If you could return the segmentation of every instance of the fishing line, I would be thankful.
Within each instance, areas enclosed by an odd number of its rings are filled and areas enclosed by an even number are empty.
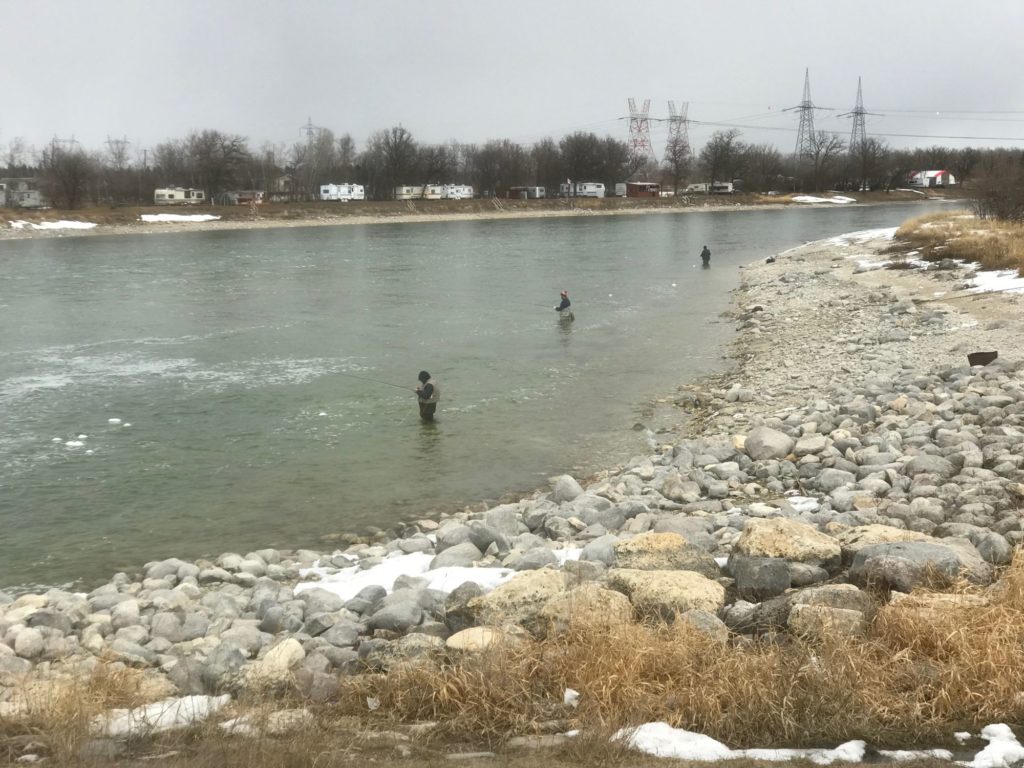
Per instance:
[[[365,376],[361,376],[345,372],[335,371],[337,375],[345,376],[351,378],[364,381],[383,385],[408,391],[415,393],[416,390],[411,387],[403,386]]]

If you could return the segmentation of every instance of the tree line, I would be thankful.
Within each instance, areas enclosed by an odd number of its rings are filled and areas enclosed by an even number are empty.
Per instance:
[[[456,141],[438,144],[417,141],[409,130],[400,125],[373,133],[360,150],[351,136],[322,128],[309,131],[307,139],[290,145],[265,143],[255,149],[246,137],[211,129],[193,131],[183,138],[167,140],[142,153],[131,153],[128,141],[108,141],[101,150],[55,140],[38,151],[15,138],[1,159],[4,177],[35,177],[44,195],[58,207],[71,209],[90,204],[124,205],[152,202],[154,188],[176,186],[202,188],[210,198],[231,190],[263,190],[282,199],[317,200],[321,184],[346,182],[363,184],[368,199],[392,199],[394,186],[452,182],[472,185],[480,196],[500,196],[513,186],[545,186],[550,193],[566,180],[603,182],[608,188],[625,180],[659,181],[665,189],[682,190],[690,182],[732,181],[749,192],[889,189],[905,186],[910,172],[941,168],[954,173],[958,183],[989,178],[1022,164],[1024,156],[1019,150],[935,147],[897,150],[874,136],[851,147],[839,135],[821,130],[813,135],[809,151],[799,157],[783,154],[772,144],[747,143],[738,129],[716,131],[698,151],[680,135],[667,144],[660,164],[631,152],[628,142],[580,130],[557,139],[549,136],[527,146],[504,138],[473,145]]]

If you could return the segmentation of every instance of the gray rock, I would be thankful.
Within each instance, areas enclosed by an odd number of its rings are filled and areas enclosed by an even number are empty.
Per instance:
[[[470,537],[469,541],[481,553],[486,552],[493,543],[499,555],[507,554],[510,548],[509,540],[501,531],[480,521],[473,521],[470,525]],[[458,547],[453,547],[445,552],[450,552]],[[465,546],[465,543],[457,546]]]
[[[907,475],[914,476],[921,474],[933,474],[945,478],[951,477],[957,472],[952,462],[940,456],[925,454],[919,454],[911,459],[905,466],[905,471]]]
[[[565,474],[552,479],[552,498],[559,503],[571,501],[583,494],[584,490],[572,476]]]
[[[909,593],[914,587],[924,585],[937,579],[942,583],[952,583],[961,573],[961,564],[956,552],[941,544],[926,542],[896,542],[878,544],[865,547],[856,554],[850,568],[850,579],[856,583],[874,587],[886,587]]]
[[[387,591],[384,587],[377,585],[370,585],[360,590],[352,599],[345,603],[344,608],[354,613],[361,614],[368,612],[372,612],[373,608],[386,596]]]
[[[469,608],[470,601],[483,595],[485,590],[474,582],[465,582],[450,593],[445,602],[445,622],[451,632],[455,633],[476,625],[476,612]]]
[[[153,615],[150,625],[150,634],[154,637],[159,637],[167,639],[173,642],[179,642],[182,638],[182,620],[177,614],[169,612],[161,612]]]
[[[815,483],[818,489],[826,493],[830,493],[848,484],[852,484],[856,482],[856,476],[850,472],[838,469],[828,468],[822,470],[817,476]]]
[[[423,619],[423,610],[418,602],[419,597],[415,592],[408,591],[393,593],[383,600],[378,608],[367,621],[368,628],[372,630],[381,629],[397,632],[406,632],[412,627],[418,625]]]
[[[333,646],[338,647],[354,647],[358,642],[360,633],[360,629],[357,624],[347,621],[338,621],[320,635],[321,639]]]
[[[756,557],[733,553],[728,560],[728,569],[735,582],[737,593],[741,599],[757,602],[782,594],[791,586],[790,572],[786,561],[780,558]]]
[[[483,557],[483,553],[472,541],[468,541],[446,548],[433,558],[430,564],[430,570],[445,567],[469,567]]]
[[[618,538],[613,535],[606,535],[593,540],[584,546],[581,553],[580,559],[586,561],[594,561],[602,563],[607,566],[613,566],[616,560],[615,547]]]
[[[230,645],[238,648],[245,652],[247,658],[254,658],[269,638],[255,626],[249,625],[233,626],[221,633],[220,637],[222,645]]]
[[[333,613],[343,608],[344,602],[340,597],[333,593],[321,588],[313,588],[302,592],[296,595],[296,599],[300,600],[306,604],[305,615],[314,615],[320,613]]]
[[[114,630],[139,624],[140,620],[140,607],[137,600],[131,599],[118,604],[111,609],[111,624]]]
[[[145,666],[154,663],[157,657],[155,653],[139,644],[126,639],[115,639],[108,647],[108,651],[118,660],[130,665],[141,666]]]
[[[42,609],[28,617],[26,623],[28,627],[46,627],[54,630],[58,632],[62,635],[68,635],[72,630],[72,622],[66,615],[56,610],[46,609]]]
[[[44,636],[39,629],[30,627],[21,630],[16,637],[14,644],[14,650],[16,655],[24,659],[34,659],[42,654],[45,646]]]
[[[547,548],[542,547],[538,547],[520,555],[509,566],[518,571],[535,570],[546,566],[557,565],[557,559],[553,551]]]
[[[753,429],[747,434],[744,449],[748,456],[755,461],[771,459],[783,459],[791,452],[795,445],[795,441],[788,435],[772,428],[761,426]]]
[[[200,674],[200,679],[205,690],[211,693],[218,693],[230,687],[236,678],[239,671],[245,663],[247,656],[240,648],[230,644],[223,644],[216,647],[203,665]]]
[[[472,531],[469,526],[461,523],[450,522],[442,525],[436,534],[435,552],[440,553],[451,547],[470,541]]]
[[[519,534],[521,529],[519,512],[516,505],[506,504],[487,510],[483,516],[483,521],[486,525],[500,531],[505,537],[513,537]]]

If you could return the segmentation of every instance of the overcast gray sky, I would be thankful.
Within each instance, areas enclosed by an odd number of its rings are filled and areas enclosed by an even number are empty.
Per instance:
[[[805,68],[809,69],[813,102],[835,110],[816,112],[816,127],[849,135],[850,120],[836,116],[854,107],[858,75],[862,77],[865,107],[884,116],[868,118],[868,134],[885,135],[893,146],[1024,145],[1024,130],[1024,79],[1021,75],[1024,4],[1021,0],[733,0],[617,2],[610,0],[281,0],[0,0],[3,52],[0,68],[0,149],[19,136],[38,148],[56,135],[98,150],[108,137],[127,136],[135,150],[206,127],[246,135],[253,144],[300,141],[305,121],[353,136],[360,148],[373,131],[401,123],[420,141],[511,139],[525,143],[582,129],[627,139],[627,98],[651,99],[651,117],[666,118],[669,99],[690,104],[691,141],[698,149],[721,124],[741,126],[745,141],[773,143],[790,152],[796,139],[797,114],[781,111],[800,102]],[[655,121],[651,138],[660,157],[667,129]]]

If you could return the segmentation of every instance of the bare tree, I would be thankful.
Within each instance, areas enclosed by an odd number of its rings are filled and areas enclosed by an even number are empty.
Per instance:
[[[411,133],[400,125],[383,132],[381,139],[381,148],[383,155],[384,169],[389,188],[407,181],[415,174],[417,156],[417,145]]]
[[[41,161],[41,187],[47,198],[53,202],[56,207],[64,209],[76,209],[86,202],[87,191],[96,174],[97,162],[82,149],[73,145],[71,149],[65,149],[55,140],[43,151]]]
[[[850,159],[851,165],[851,175],[857,189],[865,191],[885,183],[886,165],[889,154],[889,148],[884,139],[870,137],[861,142],[857,142],[851,149]]]
[[[245,137],[238,135],[226,134],[216,130],[204,130],[200,132],[193,132],[186,138],[185,146],[195,178],[211,199],[216,194],[236,187],[239,178],[243,176],[249,153]]]
[[[530,154],[533,170],[533,184],[545,187],[549,194],[553,195],[559,185],[566,177],[559,148],[553,138],[547,137],[535,143],[531,149]]]
[[[678,192],[682,181],[689,173],[693,158],[689,142],[681,135],[677,134],[672,136],[666,146],[665,156],[663,160],[663,167],[674,191]]]
[[[738,175],[739,170],[742,166],[745,147],[744,143],[739,140],[740,131],[736,129],[731,129],[724,131],[716,131],[710,138],[700,153],[700,165],[709,184],[718,181],[730,180]]]
[[[606,152],[601,140],[595,133],[577,132],[564,137],[560,142],[559,147],[565,174],[574,181],[598,180],[602,177],[606,164]]]
[[[762,192],[777,188],[783,177],[784,164],[779,150],[770,144],[757,144],[747,146],[745,153],[743,182],[745,190]]]
[[[812,162],[812,175],[813,187],[815,191],[820,191],[822,180],[829,168],[834,165],[840,156],[845,150],[845,142],[836,134],[825,131],[818,131],[811,135],[809,158]]]

